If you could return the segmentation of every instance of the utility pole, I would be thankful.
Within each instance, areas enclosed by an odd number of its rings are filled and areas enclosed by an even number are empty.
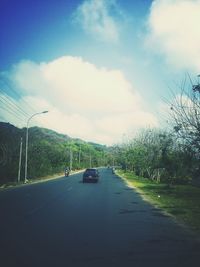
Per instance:
[[[114,168],[115,165],[115,159],[114,158],[112,159],[113,163],[112,164]]]
[[[21,136],[20,143],[20,147],[19,158],[19,162],[18,175],[18,182],[20,182],[21,167],[21,163],[22,153],[22,138]]]
[[[104,152],[101,159],[102,165],[102,166],[106,166],[106,163],[105,154]],[[108,164],[107,163],[107,165],[108,165]]]
[[[80,167],[81,157],[81,147],[80,145],[78,158],[79,167]]]
[[[70,147],[70,172],[72,170],[73,164],[73,152],[71,146]]]
[[[90,166],[91,169],[92,167],[92,160],[91,151],[90,154],[89,160]]]

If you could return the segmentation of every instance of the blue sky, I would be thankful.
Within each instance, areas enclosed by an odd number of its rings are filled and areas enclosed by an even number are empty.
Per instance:
[[[85,56],[90,56],[89,49],[93,48],[94,52],[106,45],[104,43],[99,45],[99,41],[95,40],[87,35],[85,36],[81,28],[77,27],[73,22],[73,14],[77,7],[84,1],[72,0],[61,0],[57,1],[53,0],[37,0],[33,1],[27,0],[21,1],[11,0],[9,1],[1,1],[0,6],[1,40],[0,46],[1,58],[0,67],[3,69],[22,59],[26,58],[37,61],[49,60],[67,53],[72,53],[76,55],[77,53],[85,54]],[[140,27],[140,23],[150,7],[151,1],[147,0],[142,1],[137,0],[133,1],[118,1],[119,4],[122,5],[125,18],[128,14],[130,20],[134,20],[134,24],[136,22],[136,27]]]
[[[1,99],[6,103],[1,108],[1,120],[10,122],[20,127],[24,127],[27,119],[33,110],[40,110],[49,109],[49,113],[44,116],[39,116],[31,123],[87,140],[109,144],[120,141],[124,135],[133,133],[142,127],[160,127],[162,109],[166,108],[162,101],[163,97],[168,97],[168,87],[173,85],[173,81],[180,83],[187,71],[194,77],[200,72],[200,31],[197,25],[200,25],[200,0],[194,0],[93,0],[17,0],[1,0],[0,5],[0,68],[1,80],[0,87]],[[19,120],[15,115],[19,106],[28,115]],[[12,101],[12,112],[8,112],[9,106],[8,101]]]

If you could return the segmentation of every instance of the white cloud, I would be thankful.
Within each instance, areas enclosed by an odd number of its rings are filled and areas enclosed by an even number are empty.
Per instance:
[[[140,96],[137,92],[126,79],[121,71],[117,70],[108,70],[104,68],[98,68],[94,65],[79,58],[75,57],[65,56],[50,62],[37,64],[29,61],[23,61],[16,65],[10,73],[10,78],[17,88],[24,92],[24,97],[19,101],[19,105],[23,108],[23,103],[28,103],[38,111],[49,110],[50,113],[35,117],[35,121],[45,127],[53,129],[59,132],[67,134],[73,137],[79,137],[83,139],[108,144],[119,141],[123,134],[131,131],[137,128],[152,125],[157,125],[157,119],[151,114],[143,110],[144,103]]]
[[[49,63],[36,64],[28,61],[24,61],[15,66],[11,76],[15,83],[27,93],[33,95],[39,95],[45,98],[48,94],[48,99],[55,105],[59,104],[59,108],[65,111],[76,110],[85,114],[90,113],[92,109],[94,113],[106,114],[116,112],[127,112],[136,108],[136,110],[141,103],[141,99],[135,90],[134,94],[131,89],[131,85],[125,78],[122,72],[118,70],[108,70],[103,68],[99,69],[94,65],[79,58],[66,56],[55,60]]]
[[[105,117],[101,119],[96,121],[97,128],[101,131],[99,132],[105,133],[105,134],[109,132],[110,136],[116,141],[120,142],[124,134],[131,133],[135,132],[136,129],[142,128],[150,126],[156,126],[157,124],[157,119],[151,114],[147,112],[145,112],[140,109],[139,109],[132,112],[119,114],[117,117],[116,115]]]
[[[95,37],[104,41],[114,42],[114,43],[118,42],[119,38],[119,30],[120,26],[116,18],[122,16],[122,12],[116,4],[116,0],[85,0],[78,8],[74,15],[74,21],[78,22],[87,33],[91,34]],[[115,12],[115,16],[111,14],[113,10]]]
[[[190,69],[196,72],[200,72],[200,4],[200,0],[154,0],[151,7],[150,15],[148,21],[149,33],[148,40],[153,48],[154,47],[155,51],[164,54],[168,63],[172,64],[174,67]]]

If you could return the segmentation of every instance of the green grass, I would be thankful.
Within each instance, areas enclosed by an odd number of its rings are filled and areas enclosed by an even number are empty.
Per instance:
[[[166,184],[156,183],[142,177],[137,177],[134,173],[128,172],[124,172],[120,170],[116,173],[126,180],[126,181],[137,189],[143,197],[153,204],[162,209],[168,213],[174,216],[178,221],[183,223],[187,225],[194,230],[200,235],[200,188],[189,185],[177,185],[169,186]]]
[[[34,179],[28,179],[27,184],[31,184],[36,183],[43,182],[58,178],[63,177],[64,177],[64,171],[62,172],[53,174],[46,176],[39,177]],[[8,182],[4,184],[0,184],[0,190],[3,189],[13,187],[24,185],[24,179],[20,179],[22,180],[19,182]],[[69,174],[73,174],[78,172],[82,170],[74,170]]]
[[[62,176],[64,176],[64,172],[60,172],[62,173],[58,173],[46,176],[40,177],[33,179],[28,179],[27,184],[31,184],[40,182],[44,182],[49,180],[58,178]],[[8,188],[13,187],[24,185],[24,178],[22,178],[20,182],[8,182],[4,184],[2,184],[0,185],[0,189]]]

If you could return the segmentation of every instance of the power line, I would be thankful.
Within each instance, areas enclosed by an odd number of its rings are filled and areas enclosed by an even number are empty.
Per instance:
[[[17,92],[14,88],[12,88],[14,87],[9,84],[13,82],[7,79],[5,78],[7,77],[2,76],[0,72],[0,82],[4,85],[2,89],[3,89],[4,92],[7,91],[5,92],[9,91],[11,95],[15,95],[16,99],[20,99],[25,105],[27,110],[29,110],[30,113],[35,113],[36,111],[31,105],[30,107],[30,103],[28,103],[23,97],[22,99],[22,95]],[[6,89],[4,88],[6,85]]]
[[[0,88],[0,103],[2,103],[3,107],[0,106],[0,108],[4,110],[15,118],[20,121],[21,125],[23,120],[24,124],[26,123],[27,119],[28,118],[29,118],[31,114],[36,113],[36,110],[25,100],[21,94],[14,89],[11,84],[13,82],[7,78],[4,74],[0,73],[0,83],[2,88]],[[23,107],[23,108],[17,104],[16,100],[17,100],[20,99],[20,103],[22,103]],[[7,119],[5,115],[3,119],[7,121]]]
[[[0,94],[0,97],[4,102],[6,104],[11,108],[16,108],[17,112],[18,110],[20,114],[21,112],[21,115],[25,116],[29,116],[29,114],[25,112],[22,108],[17,105],[16,102],[15,103],[13,99],[12,99],[0,89],[0,92],[2,92],[2,94]]]
[[[7,112],[8,113],[16,118],[21,122],[22,120],[22,118],[17,115],[14,111],[9,109],[6,107],[4,107],[4,108],[0,106],[0,108]],[[7,120],[6,117],[4,115],[4,120],[8,121]],[[0,101],[1,103],[1,99]]]

